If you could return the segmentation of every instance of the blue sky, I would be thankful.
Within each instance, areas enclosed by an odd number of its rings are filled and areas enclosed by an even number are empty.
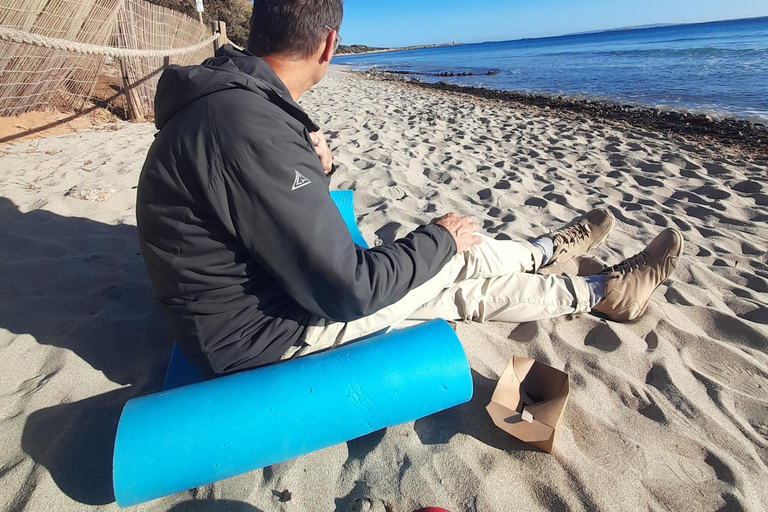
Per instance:
[[[559,35],[577,32],[661,23],[688,23],[761,16],[768,16],[768,0],[383,0],[345,0],[345,17],[341,32],[345,44],[361,44],[386,47],[444,43],[454,41],[466,43]]]

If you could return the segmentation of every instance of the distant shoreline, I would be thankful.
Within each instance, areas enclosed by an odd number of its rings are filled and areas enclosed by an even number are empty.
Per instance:
[[[492,40],[468,44],[485,44],[508,43],[526,41],[540,41],[573,38],[584,36],[607,35],[636,31],[648,31],[660,29],[666,29],[682,27],[698,27],[702,26],[736,22],[767,20],[768,16],[755,16],[757,17],[739,18],[691,23],[664,23],[597,30],[592,31],[568,33],[558,35],[522,38],[506,40]]]
[[[623,122],[636,127],[652,129],[660,132],[694,138],[709,143],[717,143],[740,151],[757,160],[768,160],[768,125],[731,117],[717,118],[707,114],[618,103],[603,100],[585,99],[566,96],[505,91],[469,86],[462,86],[445,82],[429,83],[398,74],[384,71],[356,71],[347,69],[345,71],[370,80],[397,82],[406,86],[453,94],[461,94],[483,99],[553,110],[570,115],[578,114],[594,120]]]
[[[464,43],[451,42],[453,43],[447,43],[428,45],[421,45],[404,47],[390,48],[383,48],[371,47],[364,45],[355,45],[347,46],[341,45],[338,52],[335,56],[339,57],[344,56],[364,55],[369,54],[381,53],[412,50],[456,46],[462,45]],[[361,51],[356,51],[356,49],[361,49]]]

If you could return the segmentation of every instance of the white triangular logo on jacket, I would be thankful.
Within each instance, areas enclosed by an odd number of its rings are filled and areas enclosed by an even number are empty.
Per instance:
[[[310,184],[311,184],[311,181],[303,175],[297,170],[295,170],[296,174],[295,179],[293,186],[292,191],[294,191]]]

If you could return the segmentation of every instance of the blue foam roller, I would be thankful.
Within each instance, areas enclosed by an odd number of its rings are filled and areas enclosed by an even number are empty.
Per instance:
[[[113,472],[115,496],[119,506],[129,506],[196,487],[281,462],[371,433],[379,429],[412,421],[470,400],[473,390],[470,368],[461,344],[451,327],[444,320],[437,320],[293,360],[132,400],[126,404],[119,422],[115,446]]]
[[[178,343],[174,343],[173,348],[162,389],[164,391],[200,382],[204,380],[200,371],[183,353]]]
[[[331,197],[339,210],[346,225],[352,237],[355,244],[366,249],[369,247],[362,235],[356,222],[353,199],[354,192],[351,190],[337,190],[330,192]]]
[[[182,352],[179,345],[175,342],[163,386],[163,391],[199,382],[203,380],[202,376],[199,370]],[[365,248],[369,247],[362,235],[356,223],[354,208],[354,192],[350,190],[338,190],[329,192],[339,211],[356,245]]]

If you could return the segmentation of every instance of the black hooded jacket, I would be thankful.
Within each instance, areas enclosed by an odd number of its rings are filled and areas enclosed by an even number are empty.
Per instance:
[[[159,80],[155,103],[157,134],[142,169],[137,196],[137,221],[141,251],[155,292],[174,335],[186,355],[209,377],[275,362],[292,345],[300,340],[313,314],[343,323],[367,316],[401,299],[405,294],[437,274],[457,250],[450,232],[437,225],[423,226],[399,241],[364,251],[354,244],[329,193],[328,182],[308,133],[319,129],[291,98],[287,89],[264,60],[226,45],[200,66],[169,67]]]

